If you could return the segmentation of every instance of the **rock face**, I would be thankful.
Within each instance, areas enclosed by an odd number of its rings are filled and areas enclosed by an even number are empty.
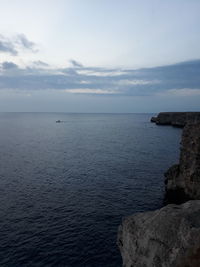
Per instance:
[[[191,125],[189,124],[184,127],[182,136],[181,147],[180,159],[179,164],[173,166],[165,173],[166,181],[165,180],[166,186],[166,197],[169,201],[174,202],[180,202],[189,199],[200,199],[200,123]]]
[[[153,117],[151,118],[151,122],[154,122],[159,125],[170,125],[178,127],[183,127],[188,123],[192,124],[193,123],[200,123],[200,112],[160,112],[157,117]]]
[[[162,208],[162,209],[151,212],[139,213],[126,218],[125,219],[119,229],[118,234],[118,245],[122,255],[124,267],[200,267],[200,200],[193,200],[181,205],[170,204]]]
[[[181,145],[181,150],[179,164],[174,165],[165,173],[166,195],[167,202],[180,203],[191,200],[181,205],[170,204],[159,210],[149,212],[139,213],[129,217],[125,218],[122,224],[119,228],[118,235],[118,245],[120,249],[123,260],[123,267],[200,267],[200,128],[199,113],[160,113],[157,117],[153,117],[151,121],[161,124],[169,124],[181,126],[186,125],[183,130]]]

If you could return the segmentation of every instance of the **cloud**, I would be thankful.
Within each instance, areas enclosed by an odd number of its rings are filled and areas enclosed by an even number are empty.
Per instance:
[[[126,72],[122,70],[114,69],[116,70],[111,70],[99,68],[100,69],[94,68],[96,69],[91,68],[87,68],[85,69],[77,70],[77,73],[82,74],[89,76],[96,76],[103,77],[107,77],[111,76],[109,77],[124,75]]]
[[[118,84],[126,86],[133,85],[148,85],[153,84],[157,84],[160,82],[157,80],[135,80],[137,79],[133,80],[122,80],[124,79],[120,80],[119,79]]]
[[[29,40],[28,39],[24,34],[19,34],[10,38],[6,37],[7,36],[0,35],[0,52],[3,53],[7,53],[13,56],[17,56],[22,50],[28,50],[35,53],[36,51],[37,53],[36,45],[35,43]]]
[[[113,90],[107,90],[97,89],[81,88],[78,88],[74,89],[67,89],[63,91],[68,93],[83,94],[102,94],[100,95],[105,94],[116,94],[117,92]]]
[[[13,42],[12,42],[4,37],[5,36],[0,35],[0,52],[3,53],[1,52],[6,53],[8,53],[15,56],[18,53],[17,50],[16,50],[14,45]]]
[[[16,69],[18,68],[18,65],[12,62],[4,61],[6,62],[1,63],[2,68],[3,70]]]
[[[27,49],[29,49],[33,51],[35,47],[35,43],[28,40],[26,36],[23,34],[18,34],[17,36],[18,42],[21,46]]]
[[[82,64],[75,60],[72,59],[69,61],[73,67],[81,68],[84,66]]]
[[[77,72],[74,68],[67,68],[63,69],[60,69],[60,72],[70,76],[77,76],[78,73]]]
[[[33,63],[32,61],[33,65],[40,66],[47,67],[50,65],[48,64],[47,63],[40,60],[36,61],[33,61]]]
[[[26,68],[20,68],[13,62],[3,62],[1,65],[3,70],[0,76],[0,90],[6,88],[20,90],[44,90],[51,89],[59,91],[63,91],[76,94],[84,94],[107,95],[142,96],[140,97],[149,96],[176,96],[178,97],[199,95],[200,81],[200,60],[193,61],[177,64],[159,67],[133,70],[129,69],[113,69],[93,67],[86,67],[54,68],[39,60]]]
[[[156,95],[167,96],[174,96],[181,97],[179,96],[183,97],[196,96],[200,96],[200,87],[199,89],[183,88],[181,89],[172,89],[168,90],[165,92],[159,94],[159,93]]]

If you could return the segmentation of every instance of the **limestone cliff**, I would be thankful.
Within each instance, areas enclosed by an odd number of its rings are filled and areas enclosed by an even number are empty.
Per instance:
[[[170,114],[169,116],[165,114],[164,117],[160,115],[151,119],[159,124],[174,124],[174,117],[177,125],[182,126],[186,125],[183,130],[181,145],[181,150],[179,164],[174,165],[165,173],[166,193],[166,197],[168,201],[180,203],[190,199],[194,199],[187,202],[181,205],[170,204],[159,210],[149,212],[139,213],[124,219],[118,231],[118,243],[121,253],[124,267],[200,267],[200,173],[200,121],[198,124],[199,113],[185,114],[178,119]]]
[[[165,173],[166,181],[165,180],[166,186],[166,196],[169,201],[174,202],[181,202],[188,199],[200,199],[200,123],[194,125],[189,124],[184,127],[182,137],[181,146],[181,150],[179,164],[173,166]]]
[[[124,267],[200,267],[200,200],[193,200],[181,205],[170,204],[162,208],[162,209],[151,212],[139,213],[126,218],[125,219],[119,229],[118,236],[118,245],[122,255]]]
[[[170,125],[178,127],[183,127],[188,123],[200,123],[200,112],[160,112],[157,117],[153,117],[151,118],[151,122],[154,122],[159,125]]]

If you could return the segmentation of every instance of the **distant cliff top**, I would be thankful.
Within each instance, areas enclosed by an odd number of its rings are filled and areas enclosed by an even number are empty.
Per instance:
[[[154,122],[159,125],[170,125],[178,127],[183,127],[187,124],[196,123],[200,123],[200,112],[162,112],[158,114],[157,117],[153,117],[151,118],[151,122]]]

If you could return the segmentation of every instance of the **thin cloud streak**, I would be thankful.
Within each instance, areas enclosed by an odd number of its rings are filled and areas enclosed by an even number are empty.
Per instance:
[[[75,89],[68,89],[64,90],[64,92],[76,94],[93,94],[108,95],[108,94],[112,95],[117,93],[117,92],[113,90],[109,90],[95,89],[83,88],[85,89],[79,88]]]
[[[181,89],[172,89],[165,91],[167,92],[158,93],[155,95],[160,96],[172,96],[183,97],[196,96],[200,96],[200,87],[199,89],[183,88]]]

